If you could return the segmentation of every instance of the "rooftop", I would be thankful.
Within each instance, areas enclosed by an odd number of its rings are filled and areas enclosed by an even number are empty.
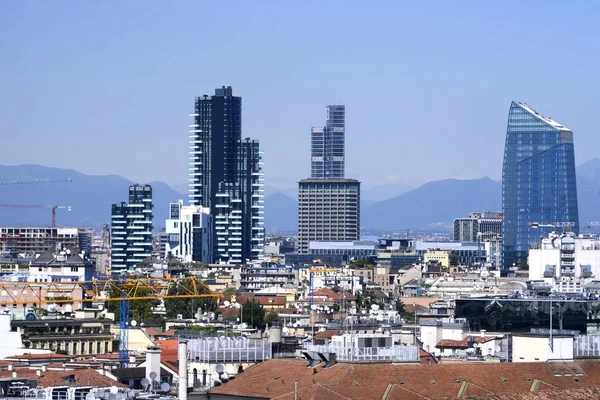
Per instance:
[[[549,125],[560,131],[566,131],[571,132],[569,129],[555,121],[550,118],[548,118],[539,113],[528,105],[521,102],[515,101],[514,103],[516,104],[529,113]]]
[[[304,360],[272,359],[248,369],[236,378],[213,390],[215,394],[288,400],[294,399],[294,382],[298,379],[298,398],[357,399],[394,399],[413,400],[422,399],[438,400],[459,397],[489,396],[479,398],[488,400],[505,399],[558,399],[558,397],[516,397],[512,394],[534,392],[541,395],[567,389],[577,389],[593,393],[600,378],[600,361],[581,361],[570,363],[504,363],[480,365],[475,363],[402,365],[386,364],[353,364],[339,363],[325,369],[322,364],[314,369],[308,367]],[[580,397],[567,397],[563,395],[562,399],[579,399]],[[494,397],[493,394],[500,394],[505,397]],[[588,399],[597,397],[581,397]]]

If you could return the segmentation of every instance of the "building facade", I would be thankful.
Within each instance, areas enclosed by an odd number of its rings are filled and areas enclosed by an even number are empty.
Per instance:
[[[360,229],[360,182],[353,179],[304,179],[299,182],[298,215],[298,241],[297,252],[302,253],[308,253],[310,241],[359,241]]]
[[[167,256],[171,255],[184,262],[211,263],[213,258],[213,244],[212,240],[213,220],[208,208],[200,206],[183,206],[183,200],[170,203],[169,208],[169,218],[166,222],[166,233],[167,239],[165,247],[165,251],[161,256]]]
[[[344,178],[345,168],[345,105],[330,105],[326,107],[326,123],[325,127],[312,127],[311,132],[311,177],[314,179],[335,179]]]
[[[215,95],[198,97],[195,102],[194,123],[190,125],[189,176],[190,203],[195,206],[201,206],[209,209],[214,221],[212,232],[213,238],[213,261],[237,264],[261,258],[264,245],[264,223],[263,206],[264,200],[262,164],[262,153],[259,149],[259,141],[248,139],[242,140],[241,127],[242,104],[241,97],[233,96],[232,87],[224,87],[215,90]]]
[[[577,236],[571,233],[559,235],[552,232],[549,236],[543,238],[540,244],[529,250],[529,280],[544,280],[551,284],[556,280],[565,279],[582,279],[593,278],[597,279],[600,275],[600,239],[593,236]]]
[[[0,227],[0,248],[2,252],[13,253],[40,254],[55,246],[59,243],[71,248],[75,248],[89,255],[91,252],[93,233],[92,229],[87,228],[67,227]]]
[[[502,235],[502,213],[494,212],[477,212],[475,213],[470,213],[467,218],[458,218],[454,220],[453,239],[456,241],[472,242],[483,241],[494,238]]]
[[[579,223],[574,153],[573,134],[569,129],[549,118],[543,116],[524,103],[512,102],[509,113],[503,167],[502,201],[503,213],[503,263],[505,268],[521,264],[527,260],[529,247],[539,242],[541,236],[547,234],[557,226],[569,229],[577,233]]]
[[[129,186],[129,199],[127,203],[123,202],[112,205],[111,220],[111,274],[118,274],[124,272],[133,272],[137,264],[152,255],[153,237],[152,239],[153,219],[152,187],[148,185],[136,185]]]

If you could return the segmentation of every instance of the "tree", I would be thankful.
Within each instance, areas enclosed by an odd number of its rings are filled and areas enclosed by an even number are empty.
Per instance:
[[[152,311],[152,309],[158,302],[158,300],[154,301],[142,300],[136,300],[132,301],[129,301],[129,322],[135,319],[138,323],[147,322],[155,322],[155,316]],[[116,322],[120,320],[120,313],[121,301],[108,301],[108,311],[114,313]],[[117,287],[112,287],[109,293],[109,298],[117,298],[121,296],[122,290],[125,291],[123,288],[117,285]],[[147,288],[138,288],[135,296],[142,297],[150,296]]]
[[[239,295],[239,290],[238,290],[234,287],[227,287],[222,293],[223,296],[235,296]]]
[[[246,323],[250,326],[259,329],[262,325],[264,313],[262,305],[256,300],[252,299],[247,301],[246,303],[242,305],[242,322]]]
[[[278,322],[280,319],[278,313],[277,313],[274,311],[270,311],[265,317],[264,321],[265,325],[267,325],[271,326],[274,322]]]
[[[401,299],[397,299],[396,302],[396,309],[399,314],[405,313],[406,311],[405,304],[403,303]]]
[[[173,319],[177,317],[177,315],[181,314],[183,318],[190,319],[194,318],[194,314],[201,308],[203,312],[212,312],[216,311],[218,304],[217,298],[212,297],[205,297],[201,298],[186,298],[166,299],[164,300],[167,318]],[[169,296],[184,295],[188,294],[192,286],[192,279],[185,279],[176,283],[172,283],[167,292]],[[209,294],[210,292],[206,287],[198,287],[198,294]]]

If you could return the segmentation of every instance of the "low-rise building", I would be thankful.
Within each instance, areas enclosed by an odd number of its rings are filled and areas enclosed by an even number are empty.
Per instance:
[[[58,243],[43,253],[31,263],[29,270],[29,282],[74,282],[91,280],[94,273],[94,265],[88,260],[82,257],[82,255],[78,254],[76,249],[66,247],[63,243]]]
[[[512,362],[544,362],[559,361],[564,362],[573,360],[574,350],[574,335],[553,335],[552,337],[548,334],[519,333],[512,335]]]

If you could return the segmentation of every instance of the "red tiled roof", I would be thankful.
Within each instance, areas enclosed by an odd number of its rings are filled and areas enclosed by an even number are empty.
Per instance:
[[[355,296],[348,292],[337,292],[330,288],[322,288],[313,292],[312,297],[312,302],[338,302],[344,300],[354,300]],[[301,302],[306,302],[311,301],[311,296],[304,298],[299,301]]]
[[[478,363],[419,365],[365,364],[351,364],[339,363],[327,369],[322,364],[316,368],[316,374],[303,360],[273,359],[250,368],[234,379],[215,389],[211,393],[288,400],[294,399],[294,381],[298,379],[298,399],[305,400],[311,398],[382,399],[387,391],[388,399],[423,399],[438,400],[457,397],[460,391],[467,398],[495,393],[506,394],[502,399],[509,399],[511,393],[526,393],[532,390],[543,393],[574,388],[597,388],[600,380],[600,361],[580,361],[568,363],[500,363],[482,364]],[[484,400],[495,400],[492,396]]]
[[[468,336],[461,340],[443,339],[435,346],[439,348],[445,347],[464,348],[469,348],[469,343],[471,340],[473,338]],[[497,339],[494,337],[483,337],[485,338],[478,337],[474,337],[474,341],[479,344],[485,343]]]
[[[106,353],[104,354],[100,354],[96,356],[97,359],[102,360],[119,360],[120,358],[120,354],[118,353]]]
[[[80,386],[120,386],[122,387],[127,386],[117,382],[109,377],[102,375],[95,370],[91,369],[50,370],[43,372],[41,377],[37,377],[37,370],[31,369],[21,369],[16,371],[19,377],[37,381],[38,387],[61,386],[66,384],[66,377],[70,375],[74,375],[74,382],[67,385]],[[12,377],[12,371],[0,371],[0,378],[8,378]]]
[[[174,329],[170,329],[161,333],[157,333],[155,336],[160,337],[170,337],[175,336],[176,332]]]
[[[73,356],[50,353],[46,354],[27,354],[11,356],[5,358],[5,360],[18,360],[22,359],[29,360],[40,360],[63,359],[69,359]]]
[[[148,336],[153,336],[160,335],[160,332],[159,332],[154,329],[150,327],[146,327],[148,328],[145,328],[145,331]]]
[[[483,394],[479,396],[469,396],[469,400],[596,400],[600,398],[600,388],[596,387],[592,388],[553,390],[552,389],[542,392],[528,392],[504,394]]]
[[[340,333],[336,330],[325,330],[325,331],[318,333],[313,337],[316,339],[329,339],[334,336],[339,334]]]

